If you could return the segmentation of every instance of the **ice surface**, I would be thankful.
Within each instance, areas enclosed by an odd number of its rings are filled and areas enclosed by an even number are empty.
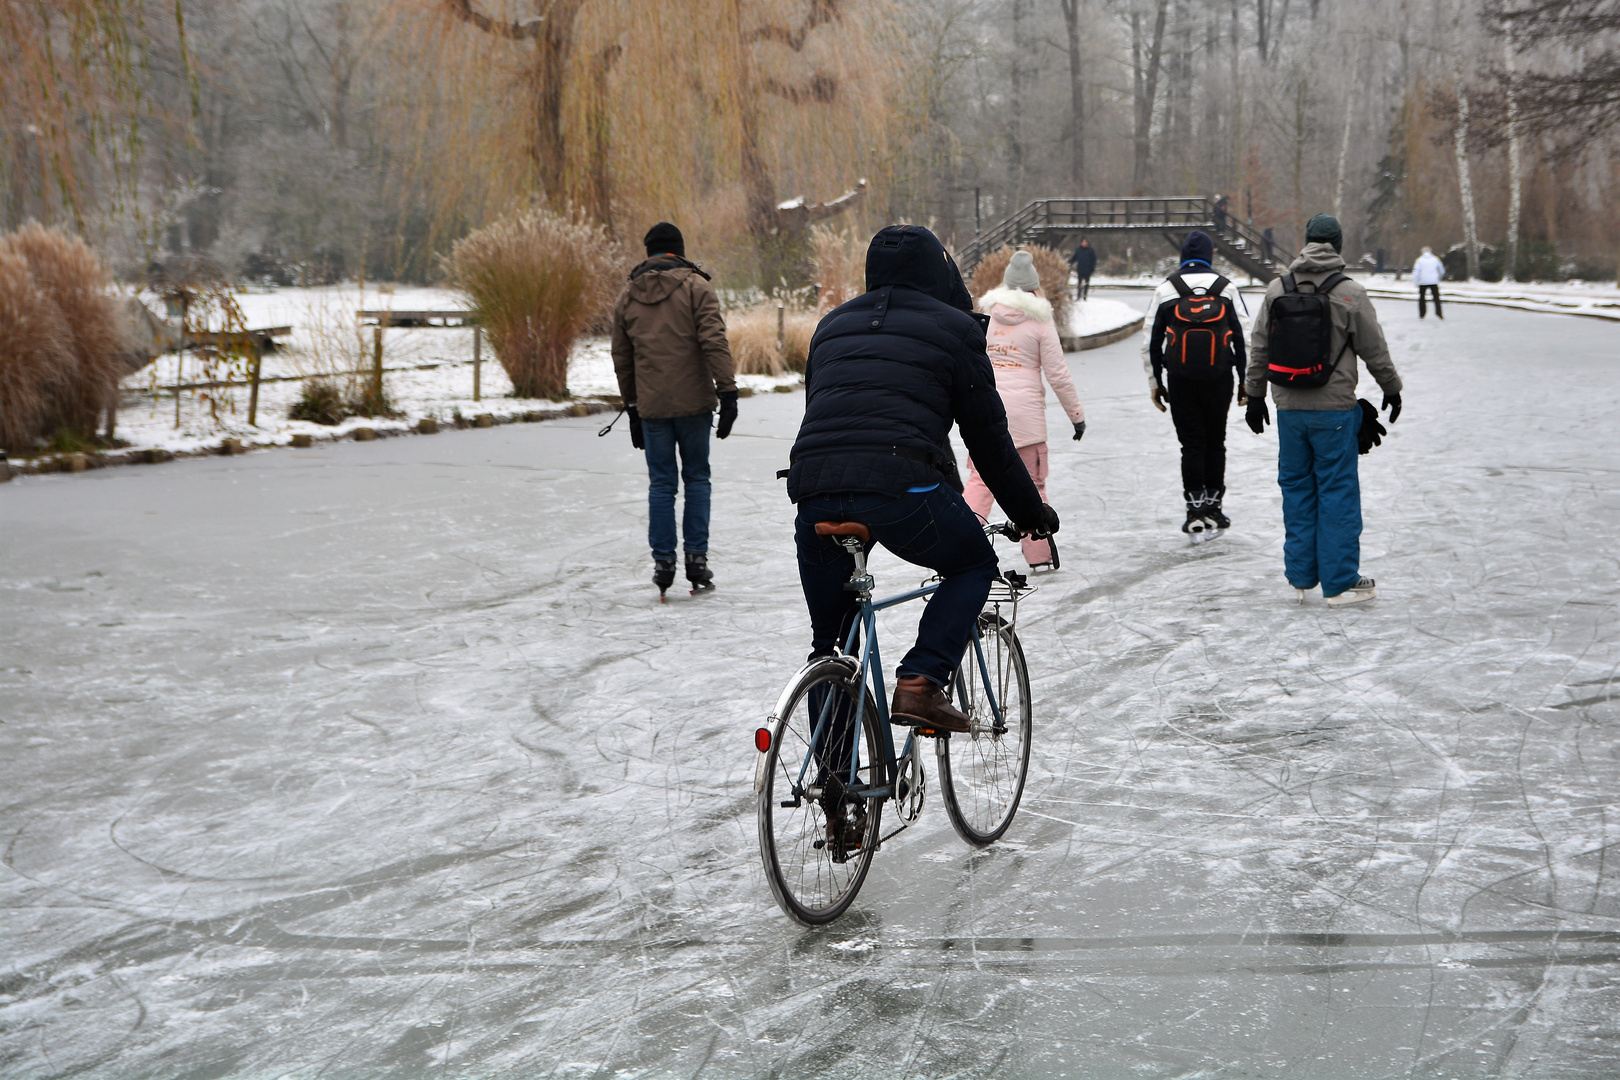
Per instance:
[[[1420,325],[1408,305],[1380,304],[1406,388],[1406,414],[1364,464],[1364,566],[1382,595],[1363,609],[1296,604],[1282,577],[1274,443],[1231,421],[1230,536],[1193,549],[1183,539],[1172,427],[1143,394],[1136,340],[1070,357],[1091,423],[1084,443],[1053,443],[1051,496],[1063,515],[1062,564],[1022,612],[1038,707],[1031,786],[1007,841],[979,853],[963,847],[933,799],[920,824],[884,847],[852,912],[827,930],[803,930],[776,911],[758,865],[750,735],[804,651],[806,632],[779,481],[803,396],[746,399],[734,438],[715,446],[715,596],[656,604],[644,543],[645,471],[622,432],[597,440],[595,418],[18,480],[0,487],[0,782],[5,793],[0,1062],[7,1077],[745,1076],[1596,1077],[1620,1074],[1620,903],[1616,900],[1617,668],[1620,664],[1620,385],[1614,329],[1598,321],[1473,307]],[[879,556],[879,586],[898,589],[922,575]],[[885,627],[893,656],[907,615]]]

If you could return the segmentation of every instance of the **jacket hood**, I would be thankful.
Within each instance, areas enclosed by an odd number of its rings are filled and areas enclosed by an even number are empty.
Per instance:
[[[972,301],[954,261],[934,234],[920,225],[887,226],[874,236],[868,250],[866,264],[866,287],[868,292],[886,286],[898,286],[913,289],[964,312],[973,311]]]
[[[980,308],[989,313],[995,321],[1005,324],[1017,324],[1029,319],[1041,322],[1052,322],[1053,310],[1049,301],[1032,293],[1005,287],[997,287],[984,294],[980,300]]]
[[[636,267],[629,276],[629,294],[632,299],[642,304],[655,304],[667,299],[686,278],[695,273],[707,279],[711,277],[699,267],[679,257],[660,256],[645,261]]]
[[[1331,243],[1320,241],[1314,241],[1306,244],[1299,255],[1289,267],[1291,272],[1325,273],[1343,269],[1346,264],[1341,254],[1335,250]]]

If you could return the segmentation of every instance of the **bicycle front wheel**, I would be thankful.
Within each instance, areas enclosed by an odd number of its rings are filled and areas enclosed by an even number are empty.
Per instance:
[[[864,685],[852,684],[853,666],[846,662],[828,659],[805,669],[787,695],[763,761],[758,804],[759,839],[767,880],[778,903],[789,916],[808,926],[832,922],[849,907],[863,882],[878,841],[882,800],[865,798],[849,790],[852,766],[857,787],[881,785],[884,770],[876,704]],[[856,757],[856,704],[861,701],[862,756]]]
[[[971,641],[953,684],[958,706],[970,717],[972,731],[937,740],[936,749],[941,794],[946,812],[958,834],[969,843],[980,847],[998,840],[1009,827],[1021,800],[1029,762],[1032,725],[1032,707],[1026,661],[1014,629],[988,611],[979,615],[977,644],[983,649],[984,668],[980,666],[978,650]],[[992,705],[992,693],[1000,716]]]

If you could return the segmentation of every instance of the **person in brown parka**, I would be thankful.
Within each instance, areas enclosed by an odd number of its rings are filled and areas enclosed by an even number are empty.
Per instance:
[[[680,536],[687,577],[695,592],[713,589],[713,575],[707,564],[711,494],[709,444],[711,417],[718,406],[717,438],[726,439],[736,419],[738,395],[724,321],[709,274],[685,258],[684,239],[676,226],[660,221],[644,237],[648,258],[635,268],[614,308],[611,349],[617,378],[628,415],[633,446],[644,451],[649,473],[649,544],[655,564],[653,580],[662,595],[674,581],[677,536],[674,508],[679,483],[686,488]]]

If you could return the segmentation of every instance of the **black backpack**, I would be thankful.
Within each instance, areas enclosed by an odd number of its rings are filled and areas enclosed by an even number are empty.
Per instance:
[[[1192,380],[1209,380],[1224,375],[1233,364],[1232,333],[1227,324],[1231,301],[1221,294],[1230,281],[1218,274],[1209,287],[1194,290],[1176,273],[1167,278],[1178,294],[1178,299],[1165,302],[1169,309],[1165,320],[1168,343],[1165,355],[1167,367],[1175,374]]]
[[[1348,277],[1336,271],[1308,293],[1302,292],[1292,273],[1282,277],[1284,292],[1271,301],[1268,328],[1268,379],[1273,384],[1297,389],[1318,388],[1327,384],[1344,350],[1351,344],[1349,337],[1337,356],[1331,351],[1332,319],[1330,292]]]

